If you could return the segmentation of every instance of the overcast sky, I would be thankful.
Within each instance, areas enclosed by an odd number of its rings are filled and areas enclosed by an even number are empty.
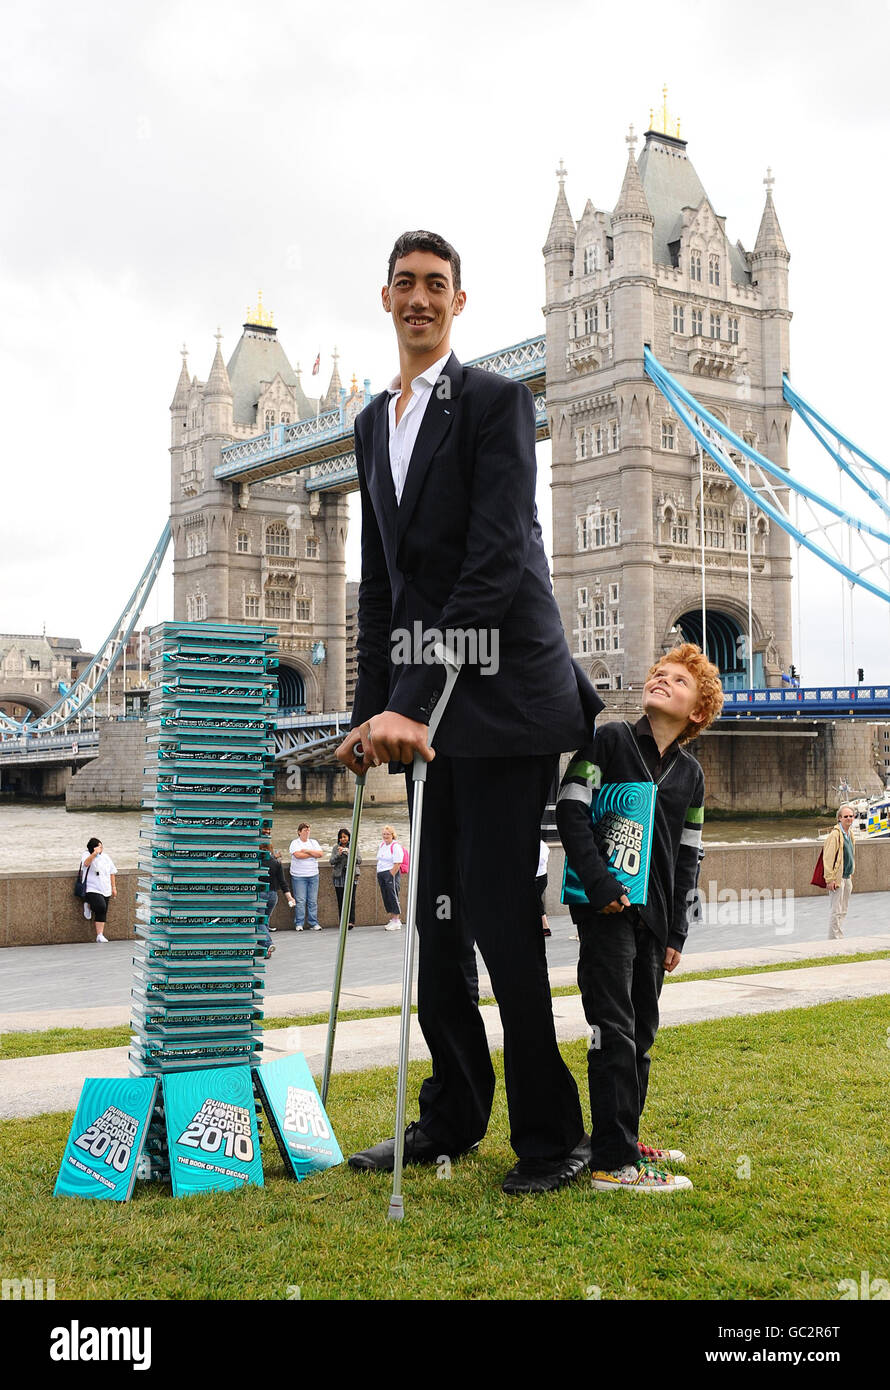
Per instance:
[[[378,302],[393,237],[409,226],[434,226],[458,246],[469,303],[454,335],[457,354],[465,359],[542,332],[543,245],[556,192],[555,166],[564,159],[571,210],[614,206],[621,183],[629,122],[642,134],[666,80],[688,153],[731,239],[753,246],[763,205],[765,167],[774,169],[774,200],[791,257],[791,377],[798,390],[888,466],[881,344],[886,336],[886,62],[890,9],[886,0],[802,3],[689,0],[626,7],[570,0],[409,7],[344,1],[334,7],[260,0],[250,7],[222,0],[147,4],[7,2],[1,58],[4,215],[0,232],[0,380],[3,388],[5,497],[0,533],[0,631],[67,634],[94,648],[111,628],[166,520],[169,496],[169,408],[186,342],[191,372],[207,378],[219,324],[227,359],[260,287],[291,361],[308,372],[319,348],[325,387],[337,344],[344,383],[355,372],[379,390],[395,368],[391,327]],[[801,586],[803,641],[794,656],[808,681],[844,679],[840,581],[805,558]],[[854,603],[855,659],[870,681],[890,678],[889,606],[863,594]],[[794,473],[837,497],[836,472],[796,421],[789,453]],[[147,609],[148,622],[171,615],[172,584],[168,576]],[[549,528],[548,447],[542,446],[539,506]],[[356,577],[356,523],[350,549],[351,577]]]

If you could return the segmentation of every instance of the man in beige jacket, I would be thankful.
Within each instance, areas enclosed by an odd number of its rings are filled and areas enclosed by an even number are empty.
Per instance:
[[[855,817],[855,809],[848,803],[842,803],[837,812],[837,823],[827,836],[823,849],[823,870],[830,901],[829,928],[829,939],[838,939],[844,936],[843,926],[847,913],[855,868],[855,853],[852,828]]]

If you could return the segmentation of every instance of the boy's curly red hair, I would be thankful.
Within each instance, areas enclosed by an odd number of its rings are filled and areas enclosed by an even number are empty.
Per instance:
[[[663,656],[649,668],[646,678],[647,682],[661,665],[668,662],[684,666],[694,678],[700,697],[693,713],[705,716],[698,722],[690,720],[677,741],[682,745],[691,741],[711,725],[721,714],[724,698],[718,668],[708,659],[696,644],[684,643]]]

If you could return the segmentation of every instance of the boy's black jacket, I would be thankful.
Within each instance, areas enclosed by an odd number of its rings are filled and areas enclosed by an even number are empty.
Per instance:
[[[581,881],[590,905],[569,905],[574,922],[597,922],[602,908],[619,898],[624,890],[619,877],[610,871],[605,858],[595,841],[590,807],[595,792],[602,784],[654,780],[657,784],[647,905],[624,911],[638,916],[664,945],[681,952],[685,943],[690,915],[695,916],[694,908],[703,820],[704,776],[699,762],[675,741],[660,755],[645,715],[633,726],[622,721],[609,722],[596,731],[592,740],[574,755],[562,780],[556,810],[557,826],[569,862]]]

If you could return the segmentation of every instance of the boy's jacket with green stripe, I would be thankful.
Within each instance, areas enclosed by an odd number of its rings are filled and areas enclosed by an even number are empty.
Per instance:
[[[562,782],[557,803],[557,826],[570,864],[581,881],[590,904],[569,906],[574,922],[596,921],[602,908],[621,897],[623,889],[620,879],[611,873],[595,839],[590,809],[594,794],[603,784],[653,779],[657,784],[647,904],[626,911],[637,914],[663,944],[682,952],[690,920],[694,920],[703,817],[704,777],[700,764],[686,749],[673,742],[665,751],[658,771],[659,754],[645,715],[634,725],[617,721],[603,725],[571,761]]]

